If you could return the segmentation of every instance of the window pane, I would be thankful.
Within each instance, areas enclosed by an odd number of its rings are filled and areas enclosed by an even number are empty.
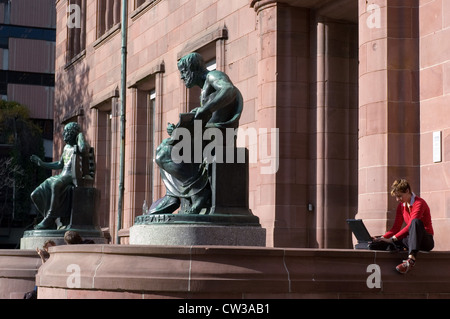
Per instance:
[[[216,59],[212,59],[214,60],[209,61],[206,63],[206,67],[208,70],[209,71],[217,70],[216,69]]]
[[[137,8],[143,4],[146,0],[136,0],[135,7],[136,8]]]

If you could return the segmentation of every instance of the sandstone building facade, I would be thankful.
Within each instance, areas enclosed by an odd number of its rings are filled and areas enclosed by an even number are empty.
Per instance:
[[[438,0],[166,0],[129,0],[126,25],[126,79],[124,147],[125,153],[123,210],[118,210],[121,131],[120,125],[122,29],[120,0],[57,0],[56,72],[54,124],[56,158],[63,147],[60,133],[65,123],[77,120],[96,152],[97,171],[96,186],[101,190],[100,221],[102,227],[107,228],[114,242],[127,243],[128,230],[137,215],[141,214],[144,200],[151,202],[163,196],[164,189],[153,161],[154,150],[166,136],[166,122],[177,122],[179,113],[188,111],[198,105],[198,91],[185,89],[177,68],[177,62],[184,54],[194,51],[201,53],[210,67],[226,72],[244,96],[244,109],[240,124],[243,131],[256,132],[257,138],[242,141],[257,159],[250,164],[249,189],[249,206],[267,232],[267,247],[352,248],[352,238],[346,223],[346,218],[363,218],[372,234],[380,234],[393,223],[396,203],[389,193],[389,186],[397,177],[406,177],[411,181],[415,191],[429,202],[435,226],[437,249],[448,249],[446,230],[449,225],[450,185],[448,181],[450,118],[446,103],[450,92],[447,84],[450,11],[448,1]],[[277,170],[267,173],[267,166],[276,162]],[[267,145],[275,141],[277,152]]]

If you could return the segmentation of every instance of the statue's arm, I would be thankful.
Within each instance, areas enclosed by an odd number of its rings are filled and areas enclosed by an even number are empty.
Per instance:
[[[197,115],[199,111],[203,113],[203,112],[212,113],[225,106],[230,105],[237,96],[237,91],[236,89],[229,79],[228,76],[222,73],[214,72],[210,72],[208,75],[206,80],[208,85],[210,88],[205,89],[212,92],[202,92],[203,101],[202,100],[203,105],[197,110]],[[203,94],[207,94],[204,96],[203,98]]]
[[[62,169],[64,165],[62,156],[61,159],[59,161],[51,162],[45,162],[41,160],[38,156],[34,155],[33,154],[30,158],[31,162],[35,163],[37,166],[52,170]]]
[[[84,136],[83,133],[79,133],[77,137],[77,140],[78,150],[83,154],[89,150],[89,145]]]

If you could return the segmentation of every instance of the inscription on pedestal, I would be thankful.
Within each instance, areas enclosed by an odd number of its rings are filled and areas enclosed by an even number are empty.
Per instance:
[[[138,216],[136,219],[136,223],[139,224],[159,223],[167,223],[171,221],[172,220],[171,215],[159,214],[161,215],[146,215]]]
[[[228,225],[251,226],[255,226],[260,227],[259,218],[253,215],[227,215],[223,214],[209,215],[176,214],[149,214],[135,217],[135,225],[167,224],[200,224],[219,225],[224,226]]]

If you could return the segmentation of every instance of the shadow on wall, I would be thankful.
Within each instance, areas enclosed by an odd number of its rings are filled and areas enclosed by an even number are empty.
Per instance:
[[[71,65],[60,69],[56,74],[55,92],[54,125],[55,134],[54,145],[54,149],[57,153],[62,151],[64,144],[62,137],[62,132],[65,124],[72,121],[76,121],[80,124],[82,131],[86,132],[88,128],[92,125],[92,117],[86,115],[90,112],[89,105],[92,100],[92,91],[88,89],[90,68],[86,61],[78,61]],[[54,155],[58,158],[58,153]]]

